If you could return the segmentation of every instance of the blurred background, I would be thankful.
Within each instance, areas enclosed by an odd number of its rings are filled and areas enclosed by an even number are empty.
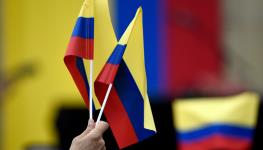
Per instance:
[[[263,150],[263,143],[259,141],[263,136],[262,102],[261,98],[263,93],[263,13],[263,0],[123,0],[109,0],[111,16],[116,36],[119,39],[136,12],[137,8],[141,5],[143,12],[145,61],[148,84],[148,90],[158,134],[140,143],[125,149],[138,149],[219,150]],[[72,138],[80,133],[85,129],[88,118],[88,112],[80,95],[63,62],[64,54],[83,0],[22,0],[0,0],[0,149],[7,150],[65,150],[69,148]],[[200,134],[199,129],[205,129],[216,120],[223,121],[242,130],[223,130],[210,128],[205,137]],[[107,149],[118,149],[115,141],[110,130],[105,135]],[[229,137],[209,137],[223,134]],[[218,119],[209,119],[209,114]],[[190,122],[184,122],[187,117]],[[189,126],[196,123],[198,126]],[[232,120],[227,118],[232,115]],[[228,141],[233,141],[229,145]]]

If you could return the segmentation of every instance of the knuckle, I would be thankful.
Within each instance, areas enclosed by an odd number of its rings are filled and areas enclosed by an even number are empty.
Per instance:
[[[102,137],[98,134],[93,134],[91,137],[95,140],[101,139],[99,138]]]
[[[92,135],[91,137],[90,135],[90,140],[93,141],[98,141],[99,137],[96,135]]]
[[[75,137],[72,141],[72,145],[79,145],[80,141],[81,140],[77,137]]]
[[[105,145],[105,141],[102,139],[99,141],[100,145],[104,146]]]
[[[79,141],[79,139],[80,138],[76,137],[72,140],[72,143],[75,143]]]

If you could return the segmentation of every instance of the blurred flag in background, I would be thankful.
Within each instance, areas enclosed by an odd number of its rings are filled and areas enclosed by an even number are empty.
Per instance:
[[[249,92],[246,92],[241,94],[227,97],[207,98],[179,99],[173,103],[174,123],[175,131],[176,129],[177,142],[179,150],[207,150],[211,149],[238,150],[249,150],[252,146],[252,142],[254,135],[255,128],[257,121],[258,109],[259,111],[260,98],[258,94]]]
[[[221,28],[220,5],[219,0],[205,0],[201,1],[189,0],[164,0],[166,1],[156,0],[149,1],[129,0],[112,0],[112,10],[114,27],[118,38],[119,39],[126,28],[134,13],[139,5],[142,5],[145,14],[143,19],[144,27],[144,42],[146,66],[148,81],[148,90],[151,97],[158,97],[163,96],[168,97],[172,97],[185,94],[185,93],[198,91],[206,86],[217,83],[221,80],[222,70],[222,56],[220,47],[221,37]]]

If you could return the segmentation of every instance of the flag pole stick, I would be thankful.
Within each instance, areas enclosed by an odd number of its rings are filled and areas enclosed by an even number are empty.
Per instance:
[[[92,104],[93,104],[92,100],[93,90],[92,92],[93,82],[93,78],[92,80],[93,74],[93,60],[90,60],[90,77],[89,82],[90,80],[89,93],[89,114],[90,114],[89,118],[92,119],[93,119],[93,109],[92,111],[93,107]]]
[[[97,119],[96,124],[96,126],[101,119],[101,117],[103,113],[104,109],[106,105],[106,103],[108,99],[112,86],[112,84],[110,84],[108,88],[105,96],[103,102],[102,106]]]

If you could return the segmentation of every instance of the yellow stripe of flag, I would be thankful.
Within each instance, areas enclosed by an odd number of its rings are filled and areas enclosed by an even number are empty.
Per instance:
[[[94,16],[94,0],[85,0],[81,8],[79,15],[79,17],[89,18],[93,18]]]
[[[197,129],[205,125],[215,123],[228,124],[242,126],[247,127],[251,127],[255,126],[257,117],[257,113],[259,105],[259,95],[255,93],[250,92],[246,92],[239,95],[226,97],[208,98],[183,99],[177,99],[173,104],[174,124],[177,130],[182,131],[187,131]]]
[[[108,58],[114,49],[117,43],[116,37],[114,31],[111,20],[110,16],[108,0],[96,0],[94,4],[95,4],[94,15],[95,20],[94,23],[94,52],[94,71],[93,76],[94,76],[92,84],[93,83],[94,83],[101,70],[107,61]],[[100,109],[100,104],[95,94],[95,93],[93,89],[93,97],[96,109]],[[85,67],[87,74],[89,74],[89,61],[84,61]]]
[[[144,46],[143,35],[142,14],[142,10],[143,9],[139,8],[136,13],[135,18],[131,23],[132,27],[134,28],[128,27],[125,32],[129,33],[130,31],[130,35],[129,37],[125,37],[125,36],[118,42],[121,44],[126,44],[127,42],[127,47],[123,57],[135,81],[144,100],[144,127],[147,129],[151,130],[156,131],[151,109],[147,92],[147,84],[145,67],[144,54]]]

